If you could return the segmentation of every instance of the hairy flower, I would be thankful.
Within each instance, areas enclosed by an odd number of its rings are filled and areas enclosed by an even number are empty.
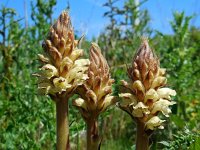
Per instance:
[[[158,115],[160,111],[161,113],[167,117],[168,117],[172,110],[168,107],[176,103],[171,101],[171,96],[175,96],[176,92],[174,90],[165,87],[167,82],[165,75],[166,70],[160,67],[159,61],[155,54],[150,48],[148,44],[148,39],[143,39],[142,43],[133,60],[132,65],[128,70],[128,74],[131,81],[129,82],[122,80],[122,84],[129,93],[122,93],[118,95],[123,99],[119,102],[119,107],[130,114],[134,118],[138,121],[146,125],[146,130],[153,130],[158,127],[159,128],[163,128],[162,124],[164,121],[159,119]]]
[[[64,11],[59,17],[53,26],[51,26],[50,31],[47,38],[43,43],[43,48],[45,52],[45,55],[39,54],[38,56],[43,65],[40,69],[40,71],[37,75],[38,79],[38,89],[41,94],[48,94],[53,97],[60,95],[71,95],[78,85],[82,85],[84,81],[89,77],[86,72],[88,68],[89,64],[89,60],[85,59],[79,59],[83,54],[83,49],[78,49],[77,44],[78,46],[78,41],[74,39],[74,34],[70,19],[68,12]]]
[[[161,129],[165,128],[162,126],[163,121],[164,123],[165,121],[166,120],[161,120],[158,116],[154,116],[148,120],[145,125],[146,126],[146,130],[147,129],[153,130],[157,127]]]
[[[148,114],[151,112],[148,110],[148,106],[147,106],[142,102],[138,102],[137,105],[133,106],[132,116],[133,115],[135,117],[143,117],[143,116]]]
[[[94,43],[92,43],[90,50],[90,63],[91,61],[88,71],[88,78],[85,84],[81,86],[77,89],[78,94],[82,97],[75,100],[74,100],[73,104],[77,107],[78,107],[82,114],[82,115],[86,120],[91,117],[96,117],[108,107],[114,103],[114,96],[110,95],[112,94],[112,84],[114,80],[110,78],[109,69],[107,62],[101,53],[101,51],[98,45]]]

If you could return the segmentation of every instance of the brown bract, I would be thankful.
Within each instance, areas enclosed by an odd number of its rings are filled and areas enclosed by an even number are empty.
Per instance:
[[[74,105],[78,107],[81,112],[82,116],[87,120],[87,118],[93,117],[95,118],[109,106],[113,104],[114,102],[114,98],[115,97],[111,96],[112,90],[112,84],[114,80],[110,78],[109,69],[107,62],[101,53],[101,51],[98,45],[94,43],[92,43],[92,45],[90,49],[90,65],[88,71],[88,78],[85,84],[77,90],[81,98],[77,99],[74,101]]]

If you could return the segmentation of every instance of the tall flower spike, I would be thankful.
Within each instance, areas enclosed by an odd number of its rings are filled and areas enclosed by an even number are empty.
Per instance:
[[[135,56],[133,59],[132,66],[128,70],[128,75],[132,82],[129,83],[123,80],[122,84],[128,92],[119,94],[122,99],[119,105],[120,108],[128,113],[136,120],[137,124],[141,130],[146,133],[150,133],[157,128],[163,129],[162,123],[165,122],[158,117],[159,112],[168,117],[172,110],[168,107],[176,103],[171,101],[171,96],[175,96],[176,92],[169,88],[165,88],[167,80],[165,76],[165,69],[160,68],[159,60],[149,46],[147,38],[143,38],[142,43]],[[138,142],[136,145],[138,146]],[[144,135],[144,133],[141,134]],[[141,144],[144,145],[146,144]]]
[[[51,26],[50,31],[46,40],[45,39],[42,45],[45,52],[45,55],[39,54],[38,56],[43,65],[40,69],[40,71],[37,75],[38,79],[38,87],[39,93],[43,94],[48,95],[56,102],[56,107],[57,129],[57,150],[69,149],[69,137],[68,139],[69,134],[68,115],[68,99],[74,92],[77,87],[83,84],[88,77],[86,72],[88,68],[89,64],[89,60],[85,59],[79,59],[83,54],[83,50],[77,48],[78,41],[74,39],[74,34],[70,19],[69,12],[63,11],[53,26]]]
[[[88,77],[89,77],[86,82],[83,86],[77,89],[78,92],[81,97],[73,101],[73,103],[80,111],[86,123],[87,123],[88,141],[87,145],[88,149],[95,150],[98,148],[99,143],[99,140],[97,120],[100,113],[106,110],[106,108],[115,103],[114,98],[115,97],[111,95],[112,91],[112,84],[114,80],[110,78],[109,69],[107,62],[101,53],[101,51],[97,44],[93,43],[90,49],[90,63],[91,61],[88,71]]]
[[[43,67],[41,67],[38,77],[39,77],[38,89],[41,94],[48,94],[54,98],[54,100],[58,100],[55,96],[61,95],[70,96],[73,92],[76,87],[82,84],[88,78],[86,72],[89,64],[89,60],[85,59],[79,59],[83,54],[83,50],[77,48],[78,41],[74,39],[74,34],[69,15],[65,10],[59,17],[53,26],[51,26],[49,34],[47,38],[43,43],[43,48],[45,52],[45,55],[38,54],[39,60],[43,63]]]

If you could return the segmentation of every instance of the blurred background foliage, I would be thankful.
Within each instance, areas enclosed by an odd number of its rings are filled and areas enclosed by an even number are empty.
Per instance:
[[[200,81],[200,28],[190,25],[191,18],[195,16],[187,16],[182,12],[173,12],[173,20],[171,20],[172,35],[168,35],[154,30],[149,26],[150,18],[147,10],[141,10],[137,8],[147,2],[144,0],[139,3],[133,0],[126,0],[121,8],[116,4],[119,0],[109,0],[103,5],[108,11],[102,14],[109,19],[109,24],[99,36],[93,39],[99,44],[111,68],[111,72],[112,76],[115,80],[114,91],[114,95],[118,95],[120,88],[120,79],[128,79],[126,72],[127,65],[130,65],[134,53],[137,49],[140,43],[140,37],[145,36],[149,37],[150,44],[160,58],[161,67],[167,68],[168,85],[177,91],[177,95],[174,100],[178,103],[172,108],[173,113],[167,120],[164,130],[157,130],[151,139],[151,149],[178,149],[183,150],[187,149],[196,150],[200,149]],[[38,70],[40,65],[37,60],[37,54],[42,52],[41,43],[46,36],[49,28],[53,21],[52,17],[53,9],[57,3],[56,0],[37,0],[31,3],[31,16],[33,23],[30,27],[27,23],[23,24],[25,18],[19,18],[16,11],[12,8],[1,6],[0,11],[0,96],[0,149],[4,150],[21,149],[55,149],[55,106],[49,97],[41,96],[37,94],[36,79],[31,75]],[[112,149],[119,150],[129,150],[134,149],[134,144],[136,127],[134,123],[128,115],[114,106],[100,116],[100,127],[103,134],[102,150],[108,150]],[[82,150],[85,146],[85,125],[78,112],[70,103],[70,131],[71,145],[72,149]],[[82,43],[81,47],[85,49],[85,58],[88,54],[89,42],[86,38]]]

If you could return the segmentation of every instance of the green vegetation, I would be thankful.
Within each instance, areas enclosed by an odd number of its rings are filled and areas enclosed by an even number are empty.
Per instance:
[[[118,8],[115,1],[109,0],[103,7],[108,7],[110,11],[105,12],[104,16],[110,18],[110,23],[96,40],[100,46],[110,66],[112,76],[115,80],[114,88],[114,95],[118,95],[120,90],[120,79],[129,80],[126,71],[126,67],[131,61],[134,53],[137,49],[142,35],[148,36],[150,41],[151,46],[159,56],[162,68],[167,68],[168,85],[177,91],[177,96],[173,99],[178,103],[172,107],[172,113],[165,123],[165,129],[156,131],[151,138],[151,149],[178,149],[183,150],[187,149],[196,150],[200,149],[200,81],[200,29],[194,26],[190,26],[190,21],[193,16],[187,16],[182,12],[173,12],[174,19],[171,22],[171,27],[173,31],[173,35],[167,35],[153,30],[149,25],[150,17],[147,10],[138,10],[133,0],[126,0],[123,7]],[[50,25],[53,21],[52,17],[53,9],[56,4],[56,0],[38,0],[31,5],[31,15],[33,24],[24,28],[22,24],[23,19],[17,17],[17,13],[13,8],[0,7],[0,97],[0,149],[12,150],[13,149],[56,149],[56,132],[55,106],[48,96],[44,97],[37,94],[36,78],[31,75],[38,71],[39,64],[37,58],[37,54],[42,52],[41,43],[46,36]],[[135,141],[136,126],[127,114],[116,107],[113,107],[99,117],[100,129],[103,134],[102,150],[129,150],[134,149],[133,141]],[[85,125],[77,109],[73,106],[70,99],[69,106],[70,140],[72,149],[78,149],[82,150],[85,145],[84,137]],[[82,42],[82,47],[87,50],[85,55],[89,54],[88,42],[92,42],[87,40]],[[146,0],[140,3],[141,6]],[[70,98],[74,100],[76,96]]]

